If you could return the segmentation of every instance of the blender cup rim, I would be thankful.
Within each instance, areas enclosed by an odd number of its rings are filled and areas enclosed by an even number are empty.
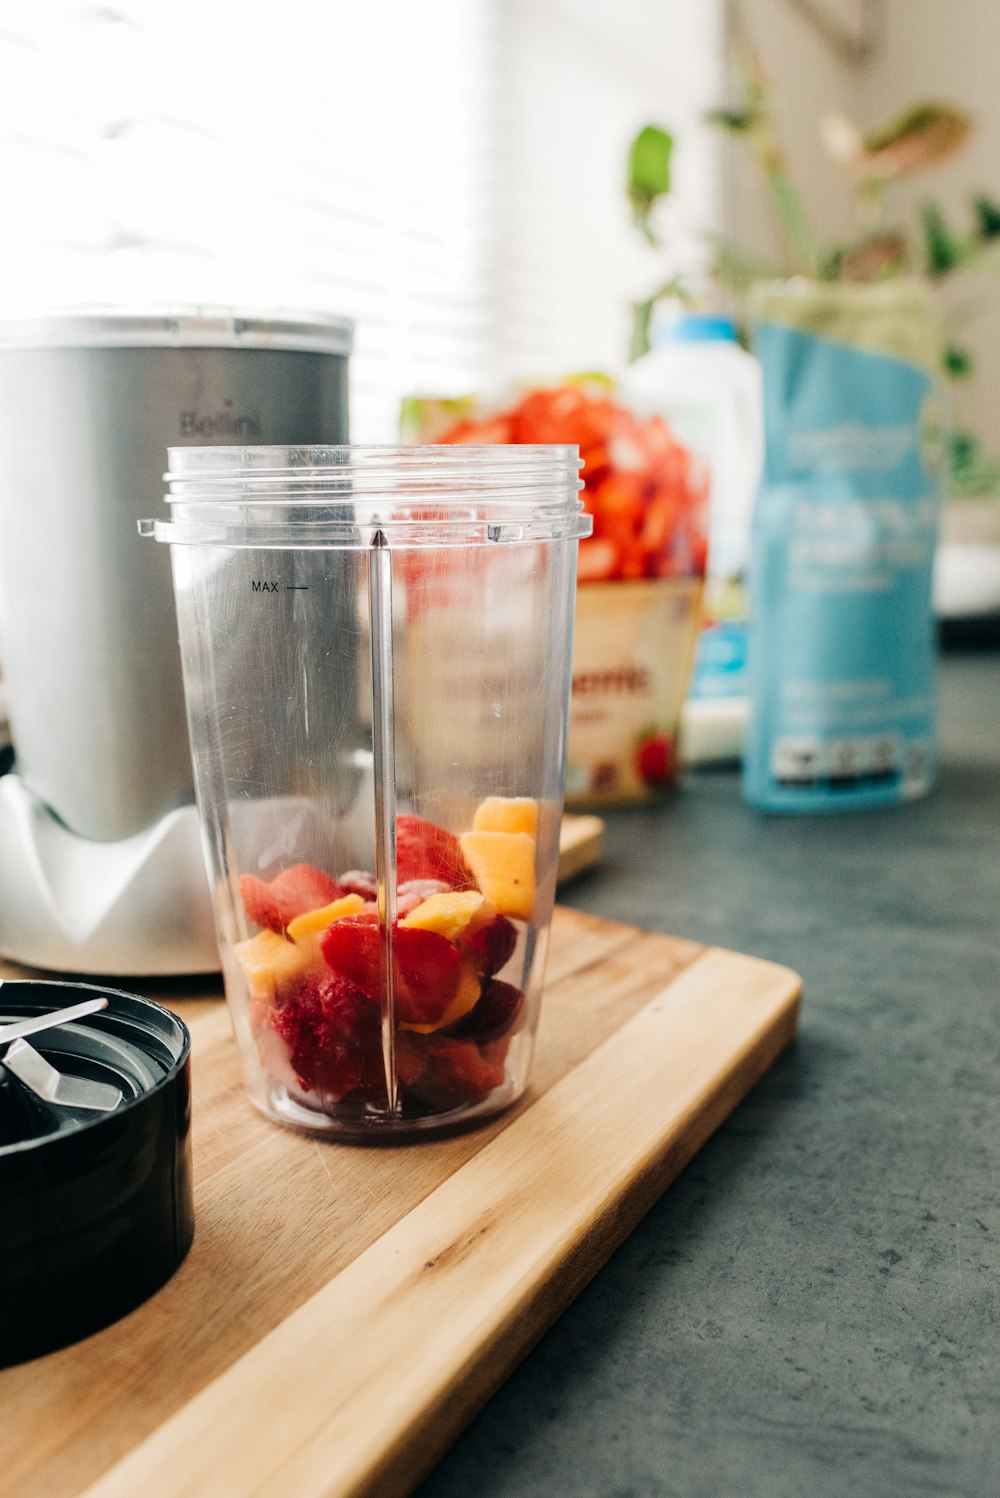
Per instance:
[[[140,533],[164,542],[242,547],[307,547],[368,548],[379,534],[385,544],[410,547],[580,539],[590,534],[592,521],[582,510],[579,449],[573,445],[444,445],[416,446],[187,447],[169,449],[168,491],[171,519],[140,522]]]
[[[306,444],[302,445],[185,446],[168,448],[168,470],[162,477],[171,486],[197,479],[214,484],[241,479],[264,481],[279,477],[291,484],[325,478],[332,481],[359,474],[381,474],[402,479],[431,468],[437,473],[488,474],[532,473],[551,482],[563,468],[572,468],[575,474],[582,465],[577,444],[437,444],[415,445],[353,444],[326,445]],[[185,491],[176,491],[166,497],[175,503]]]

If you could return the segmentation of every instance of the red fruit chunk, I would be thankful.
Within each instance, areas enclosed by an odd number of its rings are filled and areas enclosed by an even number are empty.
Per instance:
[[[308,974],[290,991],[284,1003],[272,1011],[268,1023],[286,1043],[297,1079],[303,1088],[340,1098],[363,1087],[368,1101],[386,1100],[381,1050],[381,1019],[378,1007],[343,976],[330,972]]]
[[[321,939],[320,946],[328,966],[353,984],[371,1000],[378,1001],[380,981],[380,937],[375,913],[363,913],[358,915],[343,917],[331,925]]]
[[[472,1041],[437,1039],[427,1046],[426,1066],[409,1088],[410,1099],[439,1110],[477,1100],[485,1096],[505,1080],[504,1062],[506,1047],[503,1043],[495,1047],[481,1048]]]
[[[437,1024],[456,995],[461,969],[461,957],[457,947],[443,936],[431,931],[396,925],[394,933],[394,948],[396,960],[396,1005],[398,1018],[402,1023]],[[342,975],[375,1002],[380,998],[381,978],[380,955],[381,935],[374,916],[366,914],[342,918],[331,925],[321,940],[323,955],[330,968]]]
[[[397,926],[395,930],[395,946],[397,966],[397,1007],[400,1019],[407,1023],[435,1024],[440,1020],[456,995],[461,971],[461,958],[458,948],[444,936],[430,930]]]
[[[337,882],[324,872],[308,864],[299,864],[284,870],[269,882],[250,874],[240,878],[240,893],[248,919],[260,926],[281,933],[296,916],[330,903],[340,897],[343,892]]]
[[[640,744],[636,754],[635,764],[637,773],[647,785],[658,786],[671,784],[675,778],[676,770],[676,756],[673,738],[665,734],[656,734],[648,737]]]
[[[442,880],[446,887],[460,890],[476,888],[476,884],[466,864],[457,838],[447,830],[431,822],[416,816],[406,815],[397,818],[396,831],[397,865],[397,884],[402,885],[414,880]]]
[[[481,1044],[496,1040],[512,1031],[521,1015],[524,1003],[524,994],[513,985],[497,979],[491,979],[484,987],[482,994],[472,1010],[448,1029],[447,1035],[462,1039],[472,1039]]]
[[[503,968],[514,952],[517,942],[517,932],[510,920],[502,916],[498,916],[462,939],[463,949],[469,952],[478,970],[486,976],[491,976]]]

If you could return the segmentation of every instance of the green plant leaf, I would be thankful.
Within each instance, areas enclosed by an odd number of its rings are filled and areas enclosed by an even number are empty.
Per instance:
[[[1000,458],[984,452],[977,437],[969,432],[957,431],[952,434],[949,445],[949,496],[953,498],[980,498],[1000,495]]]
[[[938,279],[956,269],[963,260],[962,246],[949,228],[942,212],[936,204],[926,203],[922,209],[922,220],[924,235],[924,252],[926,273],[933,279]]]
[[[835,247],[824,259],[820,268],[820,279],[870,283],[901,274],[906,270],[908,262],[906,241],[897,230],[885,230],[868,234],[852,244]]]
[[[671,186],[671,160],[673,148],[673,137],[659,126],[646,125],[632,141],[628,157],[627,176],[628,198],[637,217],[646,216],[657,199],[669,193]]]
[[[1000,236],[1000,206],[983,193],[973,199],[973,208],[975,216],[977,233],[980,239],[987,240]]]
[[[645,300],[632,303],[632,319],[628,355],[628,362],[633,363],[649,351],[651,346],[650,331],[652,316],[657,298],[652,297]]]
[[[720,128],[732,134],[745,134],[750,132],[758,122],[758,112],[752,108],[738,109],[718,108],[705,112],[704,119],[707,124]]]
[[[633,363],[651,348],[650,332],[653,314],[657,305],[662,301],[673,300],[684,306],[690,306],[692,298],[681,277],[674,276],[659,286],[648,299],[632,303],[632,323],[628,356],[628,362]]]
[[[974,366],[972,356],[969,350],[959,345],[951,343],[946,345],[942,352],[942,366],[949,378],[956,379],[966,378],[972,374]]]
[[[969,115],[953,105],[921,101],[864,137],[857,165],[863,174],[890,178],[914,173],[934,167],[951,157],[965,145],[973,128]]]

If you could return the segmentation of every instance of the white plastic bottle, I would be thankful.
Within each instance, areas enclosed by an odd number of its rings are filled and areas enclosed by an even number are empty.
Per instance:
[[[710,475],[709,543],[705,598],[705,621],[699,642],[691,686],[682,719],[680,754],[689,764],[740,758],[748,708],[746,677],[747,608],[746,579],[752,512],[760,479],[763,455],[763,411],[761,370],[757,359],[738,344],[736,324],[727,316],[694,313],[653,321],[652,350],[630,367],[622,383],[631,400],[663,415],[679,441],[704,459]]]

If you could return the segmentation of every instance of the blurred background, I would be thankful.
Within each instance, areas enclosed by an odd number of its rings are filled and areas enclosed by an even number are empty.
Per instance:
[[[41,0],[31,7],[9,8],[0,27],[0,136],[7,207],[1,311],[84,302],[217,302],[333,310],[357,319],[357,351],[352,367],[352,436],[359,441],[389,440],[395,435],[400,397],[418,390],[463,392],[515,372],[521,378],[622,363],[628,340],[628,304],[659,275],[663,260],[634,232],[624,191],[629,140],[648,120],[663,124],[675,139],[671,193],[659,211],[669,237],[671,270],[708,272],[712,234],[726,234],[780,264],[773,225],[752,161],[703,117],[732,96],[732,43],[752,45],[765,71],[788,165],[819,235],[832,242],[852,236],[853,190],[821,141],[821,120],[833,110],[868,129],[920,99],[948,99],[969,112],[976,128],[965,150],[937,172],[898,184],[893,215],[913,220],[929,195],[959,224],[975,192],[1000,193],[1000,109],[995,105],[996,15],[990,0],[962,0],[960,25],[948,0],[617,0],[432,0],[418,8],[399,0],[318,6],[291,0],[251,23],[243,6],[176,0]],[[1000,297],[980,279],[962,337],[974,374],[956,393],[960,423],[986,440],[1000,388]]]

